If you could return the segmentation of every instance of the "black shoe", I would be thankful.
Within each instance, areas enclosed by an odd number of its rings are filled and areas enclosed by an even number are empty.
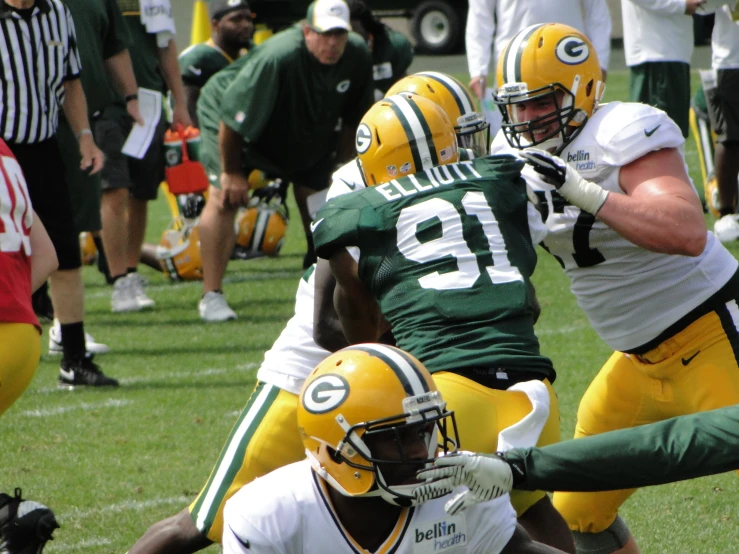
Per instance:
[[[39,320],[44,323],[51,323],[54,318],[54,311],[52,303],[48,293],[48,286],[45,282],[36,292],[32,294],[32,307]]]
[[[0,493],[0,551],[10,554],[40,554],[48,540],[53,540],[52,534],[59,526],[53,513],[48,507],[39,503],[21,499],[21,488],[16,488],[13,497],[5,493]]]
[[[106,387],[118,387],[119,383],[116,379],[105,376],[100,369],[98,365],[93,362],[93,355],[88,353],[80,359],[66,360],[62,360],[60,370],[60,374],[58,382],[60,388],[72,390],[77,386]]]

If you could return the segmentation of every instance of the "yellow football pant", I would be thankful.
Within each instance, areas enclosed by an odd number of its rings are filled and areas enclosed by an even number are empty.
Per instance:
[[[223,509],[226,501],[242,487],[255,479],[281,467],[305,458],[305,450],[297,428],[297,414],[298,396],[271,385],[259,381],[234,427],[207,482],[189,509],[197,528],[213,542],[221,542],[223,527]]]
[[[4,413],[20,396],[29,385],[35,374],[40,358],[40,337],[38,329],[34,325],[18,323],[0,323],[0,414]]]
[[[533,408],[526,393],[504,391],[488,388],[462,376],[448,372],[438,372],[433,374],[433,378],[447,404],[448,409],[454,411],[459,433],[458,441],[462,449],[475,452],[491,453],[496,452],[499,432],[521,420],[530,413]],[[557,396],[548,380],[543,380],[549,392],[550,402],[550,414],[536,445],[541,446],[560,441],[560,416]],[[547,494],[542,491],[512,491],[511,501],[519,517]]]
[[[734,320],[739,321],[739,308],[734,300],[727,307],[705,315],[654,349],[641,356],[614,352],[589,387],[580,403],[575,438],[656,422],[676,416],[709,410],[739,403],[739,338]],[[620,507],[636,489],[596,493],[554,493],[554,504],[567,521],[572,530],[595,533],[605,530],[614,520]]]

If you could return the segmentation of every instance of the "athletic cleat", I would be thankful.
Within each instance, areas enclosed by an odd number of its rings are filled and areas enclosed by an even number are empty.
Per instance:
[[[55,319],[53,325],[49,331],[49,354],[54,355],[59,355],[63,353],[63,346],[61,329],[59,321]],[[95,338],[88,333],[85,333],[85,339],[86,351],[92,354],[104,354],[109,352],[110,348],[105,344],[96,342]]]
[[[142,276],[136,272],[128,274],[125,278],[129,281],[128,285],[133,290],[133,294],[137,302],[140,309],[152,308],[156,302],[147,295],[144,289],[148,284]]]
[[[229,307],[223,294],[215,291],[210,291],[203,296],[199,303],[199,312],[202,319],[208,322],[219,322],[237,319],[237,314]]]
[[[53,540],[53,531],[60,527],[52,511],[46,506],[37,502],[21,499],[21,488],[16,488],[13,497],[5,493],[0,493],[0,552],[10,554],[41,554],[47,541]]]
[[[77,386],[102,387],[118,387],[119,383],[116,379],[105,376],[100,369],[98,365],[93,362],[93,355],[89,353],[80,359],[68,361],[62,360],[58,382],[59,388],[70,390],[74,390]]]
[[[112,312],[116,313],[138,311],[142,309],[136,297],[136,292],[132,286],[133,282],[125,276],[117,279],[113,285],[113,292],[111,298],[111,306]]]
[[[731,214],[724,216],[717,220],[714,225],[714,235],[723,243],[727,243],[735,241],[739,238],[739,214]]]

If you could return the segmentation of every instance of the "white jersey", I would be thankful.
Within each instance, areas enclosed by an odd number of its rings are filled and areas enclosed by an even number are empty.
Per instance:
[[[265,353],[264,360],[257,374],[258,379],[292,393],[299,394],[302,384],[313,369],[331,353],[316,344],[313,337],[315,284],[315,264],[306,271],[300,282],[296,296],[295,313],[269,351]],[[339,195],[366,188],[356,159],[347,163],[333,174],[332,184],[327,193],[327,200]]]
[[[548,235],[542,244],[560,261],[571,282],[571,289],[599,336],[617,351],[632,350],[650,341],[717,292],[737,270],[737,261],[709,231],[704,252],[698,257],[661,254],[648,251],[631,243],[593,216],[566,202],[527,165],[523,173],[529,184],[546,203]],[[619,185],[620,168],[654,150],[681,146],[684,142],[680,130],[664,112],[643,104],[613,102],[600,107],[580,133],[559,155],[585,178],[616,194],[625,194]],[[496,136],[491,149],[493,153],[510,153],[514,151],[501,132]]]
[[[313,338],[314,293],[315,285],[315,263],[306,272],[300,281],[296,296],[295,313],[269,351],[265,353],[264,360],[257,374],[258,379],[292,393],[299,394],[302,384],[313,369],[331,353],[316,344]]]
[[[311,553],[354,554],[367,552],[343,528],[329,498],[328,485],[314,473],[308,461],[304,460],[281,468],[246,485],[226,503],[224,516],[223,552],[227,554],[298,554]],[[450,497],[445,497],[403,510],[395,528],[381,546],[374,551],[378,554],[458,554],[467,553],[494,554],[500,552],[510,540],[516,528],[516,515],[506,495],[495,500],[473,506],[461,514],[450,516],[445,513],[444,504]]]

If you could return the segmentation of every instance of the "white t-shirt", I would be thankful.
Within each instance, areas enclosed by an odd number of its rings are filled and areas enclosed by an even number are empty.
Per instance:
[[[304,460],[281,468],[246,485],[227,502],[224,512],[223,553],[228,554],[302,554],[306,553],[355,554],[364,551],[342,526],[329,499],[327,483],[314,473],[308,461]],[[509,496],[505,496],[471,507],[461,514],[448,516],[443,507],[449,496],[427,502],[416,507],[403,510],[394,530],[376,553],[416,554],[461,554],[466,553],[495,554],[501,551],[510,540],[516,528],[516,515],[510,503]]]
[[[596,332],[616,351],[632,350],[650,341],[717,292],[737,270],[737,261],[709,231],[704,252],[696,257],[661,254],[648,251],[631,243],[602,222],[565,201],[527,165],[523,173],[528,183],[546,203],[548,234],[543,244],[559,260],[571,282],[571,289]],[[579,134],[559,155],[586,179],[615,194],[625,194],[618,184],[620,168],[652,151],[664,148],[679,148],[684,141],[679,128],[663,111],[643,104],[614,102],[600,106]],[[501,131],[495,138],[492,148],[493,153],[514,153]]]
[[[466,28],[466,46],[468,65],[470,76],[488,75],[489,70],[494,76],[497,66],[490,67],[492,44],[493,62],[497,61],[501,53],[515,34],[531,25],[552,22],[565,24],[575,28],[589,37],[596,51],[602,68],[608,69],[610,50],[611,19],[606,0],[470,0]],[[495,85],[492,79],[488,81],[491,87]]]
[[[690,63],[694,45],[693,19],[685,13],[685,0],[621,0],[622,9],[624,49],[627,67],[635,66],[646,62],[673,61]]]

